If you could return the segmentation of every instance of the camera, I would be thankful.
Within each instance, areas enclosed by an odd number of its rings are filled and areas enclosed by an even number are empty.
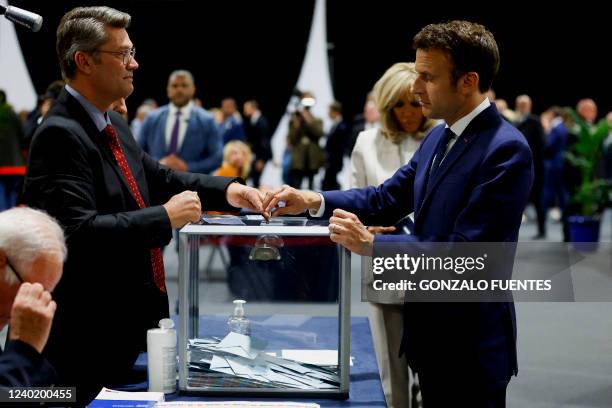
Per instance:
[[[296,88],[293,92],[290,100],[287,113],[292,114],[300,114],[304,110],[309,108],[315,105],[316,101],[313,95],[309,92],[303,92]]]

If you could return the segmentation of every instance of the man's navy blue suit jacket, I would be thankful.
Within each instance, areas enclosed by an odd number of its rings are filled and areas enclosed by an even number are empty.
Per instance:
[[[325,201],[325,215],[329,216],[335,207],[356,213],[366,225],[392,225],[414,211],[415,223],[413,235],[376,235],[375,244],[387,241],[516,242],[523,212],[533,183],[532,153],[523,135],[503,119],[493,104],[474,118],[446,155],[434,177],[429,181],[429,171],[436,148],[444,133],[445,125],[436,126],[424,140],[410,162],[401,168],[380,186],[322,193]],[[404,332],[401,352],[406,353],[410,365],[417,371],[432,369],[466,373],[488,384],[506,381],[517,372],[516,343],[516,323],[513,303],[425,303],[407,302],[404,307]]]
[[[222,142],[212,114],[199,107],[193,106],[190,115],[184,139],[178,150],[176,155],[187,163],[189,172],[202,173],[211,173],[221,165],[223,154]],[[164,105],[148,115],[143,123],[138,137],[138,141],[144,151],[157,161],[164,157],[168,154],[166,139],[166,124],[170,109],[168,105]]]

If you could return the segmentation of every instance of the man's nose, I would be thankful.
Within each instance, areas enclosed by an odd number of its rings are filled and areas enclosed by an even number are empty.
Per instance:
[[[138,69],[139,65],[135,58],[136,57],[132,57],[129,62],[127,68],[131,70],[135,70]]]

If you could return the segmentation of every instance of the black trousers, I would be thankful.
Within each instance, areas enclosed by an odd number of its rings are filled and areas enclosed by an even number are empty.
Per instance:
[[[461,372],[459,373],[455,370],[456,375],[449,375],[447,370],[442,369],[430,372],[418,372],[423,408],[505,408],[506,392],[508,381],[493,384],[485,385],[475,380],[475,376],[467,372]]]

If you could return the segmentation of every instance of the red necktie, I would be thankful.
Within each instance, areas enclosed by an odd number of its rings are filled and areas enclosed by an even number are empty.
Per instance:
[[[146,207],[139,190],[131,170],[129,167],[127,162],[116,132],[114,128],[109,123],[104,130],[104,132],[108,137],[109,145],[114,156],[129,186],[131,192],[137,202],[138,206],[142,209]],[[155,282],[160,291],[166,293],[164,267],[162,253],[160,248],[151,249],[151,257],[153,276]]]

